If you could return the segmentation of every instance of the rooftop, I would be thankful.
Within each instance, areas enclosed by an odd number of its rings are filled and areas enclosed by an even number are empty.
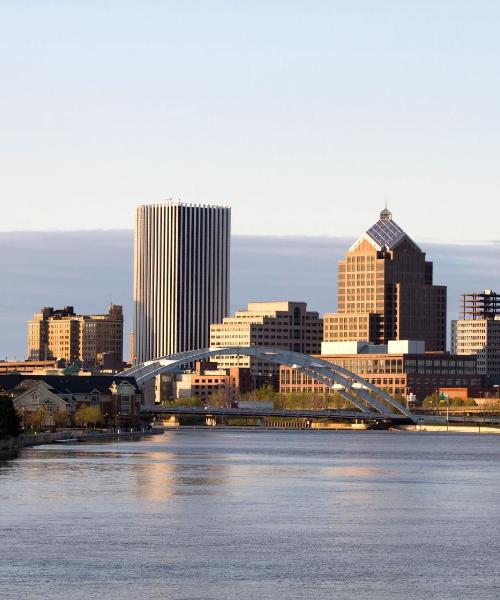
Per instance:
[[[138,392],[137,384],[134,377],[127,377],[116,375],[79,376],[75,375],[62,376],[56,375],[11,374],[9,375],[0,375],[0,388],[7,392],[11,391],[21,384],[33,381],[42,381],[49,385],[52,390],[59,394],[90,394],[95,390],[104,394],[109,393],[109,389],[114,382],[118,384],[125,381],[134,386]]]
[[[367,240],[378,250],[386,249],[387,250],[392,250],[405,238],[409,240],[416,246],[416,245],[400,226],[392,219],[392,214],[387,207],[382,210],[378,221],[371,227],[351,246],[350,250],[354,250],[362,241]]]

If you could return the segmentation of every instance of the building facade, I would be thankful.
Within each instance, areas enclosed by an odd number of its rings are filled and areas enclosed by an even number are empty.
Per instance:
[[[67,306],[62,309],[55,309],[51,307],[43,307],[28,323],[28,357],[30,361],[41,361],[57,359],[61,359],[69,363],[77,361],[86,367],[99,366],[108,366],[117,369],[121,368],[123,357],[123,311],[121,306],[111,304],[107,314],[80,315],[75,313],[72,306]]]
[[[210,348],[232,346],[261,346],[274,347],[309,354],[320,353],[323,330],[323,321],[317,312],[308,311],[306,302],[277,301],[279,302],[250,302],[245,310],[237,311],[234,316],[227,317],[220,323],[215,323],[210,326]],[[278,370],[277,366],[251,357],[234,355],[228,355],[215,358],[220,368],[248,367],[258,386],[260,380],[276,377]]]
[[[134,312],[133,359],[135,364],[163,356],[184,351],[207,347],[209,342],[210,323],[221,321],[227,314],[229,303],[229,275],[231,215],[229,207],[187,205],[179,203],[167,203],[162,205],[139,206],[136,212],[134,264]]]
[[[500,384],[500,299],[496,293],[491,290],[486,290],[482,293],[466,294],[462,295],[461,302],[460,319],[452,321],[451,334],[452,352],[458,355],[475,355],[477,359],[478,372],[487,376],[493,384]]]
[[[444,351],[446,347],[446,287],[433,285],[433,262],[426,261],[425,254],[409,236],[393,221],[391,212],[386,209],[381,212],[379,221],[369,229],[354,243],[338,266],[338,308],[336,313],[324,314],[324,341],[364,341],[376,344],[386,344],[389,340],[408,339],[424,341],[428,351]]]
[[[220,369],[216,363],[201,361],[196,361],[194,370],[189,372],[160,375],[156,377],[155,386],[155,402],[159,403],[175,399],[195,398],[208,403],[215,402],[219,405],[227,405],[238,401],[241,395],[251,391],[253,387],[253,383],[249,369],[241,368]]]
[[[393,395],[405,398],[410,394],[415,394],[417,401],[421,402],[425,397],[436,392],[440,388],[467,388],[470,396],[477,394],[485,385],[484,377],[477,373],[475,356],[456,356],[446,352],[412,353],[413,348],[409,347],[409,352],[403,352],[397,347],[373,347],[368,344],[359,344],[359,351],[351,353],[322,354],[320,358],[334,363],[364,378],[371,383]],[[335,392],[297,370],[284,366],[280,366],[280,393],[309,393],[321,395],[330,394]]]
[[[0,361],[0,375],[5,375],[13,373],[27,373],[44,372],[48,370],[54,370],[58,369],[58,361],[54,359],[50,360],[17,361]]]

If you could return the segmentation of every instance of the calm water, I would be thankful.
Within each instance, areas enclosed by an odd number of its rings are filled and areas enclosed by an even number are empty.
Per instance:
[[[178,431],[141,441],[94,445],[48,446],[24,450],[17,459],[0,463],[0,599],[233,599],[348,599],[500,598],[500,436],[380,432],[338,432]]]

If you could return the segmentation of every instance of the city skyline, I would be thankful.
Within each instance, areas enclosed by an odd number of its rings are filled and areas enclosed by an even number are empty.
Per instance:
[[[498,216],[499,86],[494,74],[500,42],[496,33],[500,12],[498,3],[432,2],[325,3],[316,1],[308,12],[297,3],[237,5],[216,1],[207,6],[188,3],[72,3],[65,6],[42,0],[28,3],[29,11],[17,3],[1,3],[0,74],[9,84],[2,93],[2,170],[0,193],[10,208],[0,225],[3,231],[132,228],[134,205],[174,197],[188,203],[230,204],[234,211],[233,230],[235,234],[352,236],[371,223],[372,215],[387,200],[403,228],[410,228],[420,242],[495,240]]]
[[[100,312],[111,302],[124,305],[125,333],[132,331],[133,232],[129,231],[49,232],[0,233],[0,250],[11,257],[4,270],[4,283],[11,292],[0,300],[0,357],[22,358],[26,350],[26,322],[36,310],[45,304],[64,306],[75,296],[79,298],[78,307],[83,312]],[[342,259],[346,247],[353,243],[355,238],[295,237],[256,237],[232,235],[232,287],[231,312],[245,307],[248,301],[257,300],[255,288],[261,289],[261,299],[270,299],[282,296],[292,299],[307,301],[311,309],[323,313],[332,311],[336,305],[337,282],[336,263]],[[448,285],[448,326],[451,319],[458,318],[460,293],[489,288],[499,289],[496,267],[500,258],[500,243],[467,246],[444,244],[426,244],[427,256],[433,260],[436,280]],[[303,276],[299,279],[291,276],[287,265],[292,256]],[[124,356],[129,357],[128,335],[124,336]],[[46,266],[55,264],[58,268],[47,270]],[[102,291],[95,295],[96,288]]]

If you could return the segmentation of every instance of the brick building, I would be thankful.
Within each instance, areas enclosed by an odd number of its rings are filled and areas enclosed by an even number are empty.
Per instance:
[[[160,402],[173,399],[192,398],[198,398],[209,403],[211,396],[215,396],[220,404],[229,404],[238,400],[241,394],[245,394],[253,389],[253,380],[249,369],[234,367],[227,369],[220,369],[216,363],[203,361],[196,361],[194,370],[190,372],[160,375],[156,377],[155,394],[155,401]]]
[[[340,351],[342,344],[338,344],[340,352],[320,354],[320,358],[334,363],[361,376],[371,383],[395,396],[405,397],[410,393],[415,394],[418,402],[422,401],[426,396],[433,393],[439,388],[467,388],[471,396],[476,395],[485,385],[484,377],[477,373],[475,356],[458,356],[445,352],[423,352],[415,353],[415,348],[410,343],[406,349],[401,346],[406,342],[396,342],[396,344],[375,347],[365,343],[356,343],[357,348],[348,348],[348,353]],[[294,369],[284,366],[280,366],[280,393],[302,393],[331,394],[334,390],[329,390],[322,384]]]

